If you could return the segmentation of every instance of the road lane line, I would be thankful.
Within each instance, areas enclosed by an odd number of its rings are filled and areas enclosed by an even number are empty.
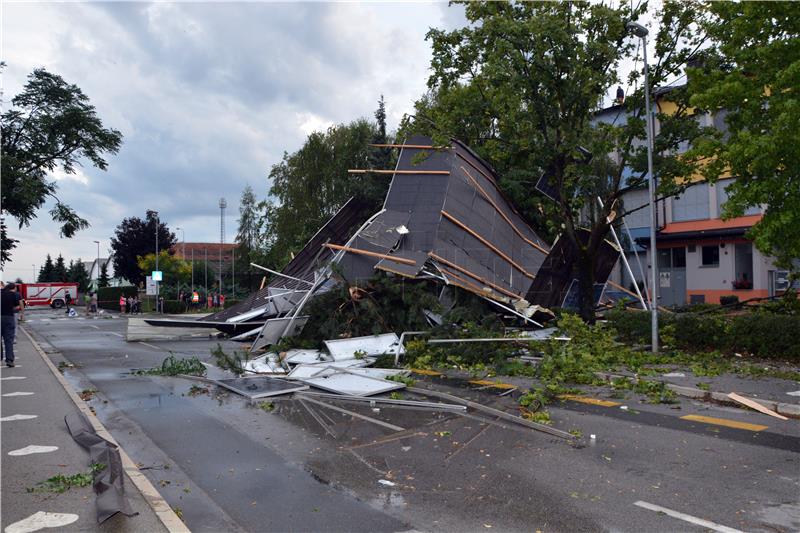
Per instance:
[[[91,327],[98,330],[101,329],[98,326],[90,324],[89,327]]]
[[[26,377],[22,376],[13,376],[9,377],[4,377],[0,378],[0,380],[17,380],[26,379]]]
[[[8,456],[22,456],[32,454],[45,453],[49,453],[58,450],[58,446],[48,446],[30,445],[23,448],[19,449],[8,452]]]
[[[24,519],[9,525],[5,529],[5,533],[29,533],[47,528],[58,528],[66,526],[73,523],[78,520],[79,516],[75,514],[67,513],[53,513],[38,511],[38,512]]]
[[[471,384],[485,386],[490,388],[507,389],[514,389],[518,386],[501,382],[497,382],[489,380],[473,380],[468,382]]]
[[[123,335],[115,332],[109,332],[110,334],[115,335],[119,337],[124,337]]]
[[[12,415],[0,418],[0,422],[12,421],[23,420],[33,419],[38,417],[38,415],[14,414],[16,415]]]
[[[139,344],[161,351],[161,348],[158,347],[154,345],[141,341],[139,341]]]
[[[567,400],[593,405],[597,405],[607,407],[613,407],[621,405],[621,403],[612,401],[595,398],[585,397],[577,395],[567,394],[558,395],[558,399]]]
[[[26,396],[33,395],[36,393],[30,392],[14,392],[10,393],[2,394],[3,397],[7,397]]]
[[[676,511],[657,505],[642,501],[638,501],[633,504],[639,507],[653,511],[663,513],[669,516],[722,533],[743,533],[742,531],[709,521]]]
[[[686,420],[693,421],[739,429],[757,432],[768,428],[768,426],[753,424],[726,419],[710,417],[699,415],[688,415],[680,417],[681,419]]]

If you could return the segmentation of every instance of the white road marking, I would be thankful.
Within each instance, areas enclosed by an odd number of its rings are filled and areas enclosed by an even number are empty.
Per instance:
[[[16,364],[15,364],[14,368],[22,368],[22,365]],[[4,367],[6,368],[10,368],[8,367]],[[0,367],[1,368],[5,368],[3,367]]]
[[[2,394],[3,397],[7,397],[26,396],[33,395],[36,393],[30,392],[14,392],[10,393]]]
[[[139,344],[158,350],[160,350],[162,349],[154,345],[141,341],[139,341]]]
[[[787,392],[787,395],[794,396],[800,396],[800,390],[796,391],[790,392]]]
[[[109,332],[110,334],[115,335],[119,337],[123,337],[123,335],[115,332]]]
[[[26,377],[22,376],[12,376],[8,377],[4,377],[0,378],[0,380],[17,380],[26,379]]]
[[[660,512],[672,517],[715,531],[723,533],[743,533],[739,530],[732,528],[706,520],[699,518],[650,503],[642,501],[636,501],[634,505],[653,511]]]
[[[47,528],[56,528],[65,526],[73,523],[77,521],[79,516],[75,514],[65,513],[51,513],[40,511],[24,519],[10,525],[5,528],[5,533],[30,533]]]
[[[58,446],[48,446],[30,445],[20,449],[14,450],[9,452],[8,455],[13,456],[22,456],[31,454],[44,453],[49,453],[58,450]]]
[[[101,328],[97,327],[99,326],[93,325],[90,324],[89,326],[95,329],[99,329],[98,330]]]
[[[0,422],[12,421],[21,420],[33,419],[38,417],[38,415],[15,414],[5,417],[0,418]]]

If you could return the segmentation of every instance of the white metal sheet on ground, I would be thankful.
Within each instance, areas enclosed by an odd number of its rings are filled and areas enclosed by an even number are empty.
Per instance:
[[[318,364],[300,364],[295,366],[287,375],[287,379],[303,379],[312,377],[328,369],[328,365],[324,363]]]
[[[403,369],[394,369],[372,368],[360,368],[355,367],[346,369],[350,373],[370,377],[374,379],[384,379],[391,376],[404,375],[409,375],[411,371]]]
[[[356,353],[361,353],[366,356],[378,356],[388,354],[394,355],[399,344],[399,337],[394,333],[345,339],[325,340],[324,343],[335,362],[344,359],[353,359]],[[400,354],[404,353],[404,349],[400,346]]]
[[[329,361],[329,358],[324,353],[319,350],[305,349],[292,349],[287,351],[284,361],[289,364],[313,364],[321,362]]]
[[[396,382],[376,379],[347,372],[338,372],[328,375],[322,375],[309,378],[304,378],[300,381],[320,389],[340,394],[359,396],[368,396],[405,388],[405,384]]]
[[[263,373],[285,373],[285,371],[277,361],[277,354],[269,353],[265,355],[251,360],[243,364],[244,370],[248,372]]]
[[[261,335],[257,342],[251,348],[251,350],[256,350],[268,345],[276,344],[281,338],[285,329],[292,319],[291,317],[278,318],[267,320],[263,327]],[[302,330],[310,316],[298,316],[294,321],[291,329],[286,336],[289,337],[294,336]]]

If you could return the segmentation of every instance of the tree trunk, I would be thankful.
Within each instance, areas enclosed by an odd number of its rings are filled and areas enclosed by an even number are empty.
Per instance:
[[[581,318],[586,322],[593,325],[595,321],[594,282],[595,284],[594,274],[595,268],[594,253],[585,249],[581,249],[578,256],[577,267],[577,271],[580,295],[579,304],[579,310]]]

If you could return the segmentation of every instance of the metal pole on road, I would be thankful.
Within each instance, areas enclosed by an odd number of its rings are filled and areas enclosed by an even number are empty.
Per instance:
[[[159,269],[159,252],[158,233],[160,221],[158,212],[155,212],[156,216],[155,240],[156,244],[156,271],[160,270]],[[156,306],[157,312],[160,312],[159,297],[159,283],[156,279],[155,283],[156,285]]]
[[[650,93],[647,54],[647,41],[648,29],[636,22],[627,22],[626,29],[642,40],[644,71],[644,85],[646,116],[647,139],[648,190],[650,209],[650,252],[651,274],[650,306],[651,310],[651,343],[653,353],[657,353],[659,348],[658,343],[657,277],[656,217],[655,204],[655,180],[653,172],[653,123],[652,110],[650,106]]]

